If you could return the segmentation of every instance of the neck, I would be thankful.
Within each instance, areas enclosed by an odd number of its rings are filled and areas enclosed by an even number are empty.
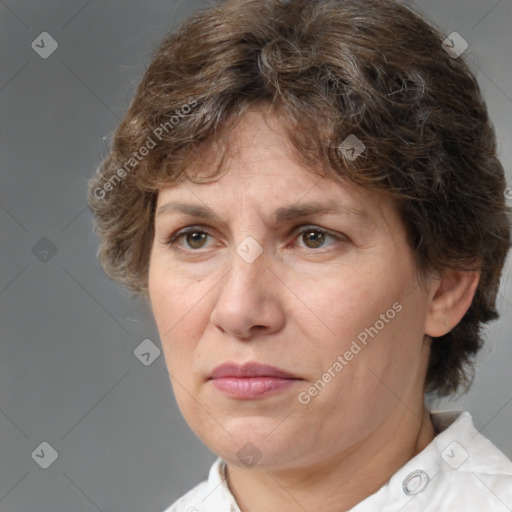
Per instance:
[[[375,492],[387,482],[393,474],[428,445],[435,436],[434,428],[429,413],[424,407],[414,415],[404,406],[398,415],[392,415],[369,436],[356,447],[351,447],[350,452],[337,453],[328,460],[319,461],[314,465],[273,470],[242,468],[227,464],[227,483],[242,512],[268,512],[278,510],[329,510],[333,512],[345,512]]]

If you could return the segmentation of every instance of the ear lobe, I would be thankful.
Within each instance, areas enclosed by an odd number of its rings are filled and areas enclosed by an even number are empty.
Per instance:
[[[425,322],[425,334],[434,337],[439,337],[445,335],[459,323],[470,306],[479,283],[481,271],[462,271],[450,269],[446,269],[441,279],[435,280],[429,299],[429,305]]]

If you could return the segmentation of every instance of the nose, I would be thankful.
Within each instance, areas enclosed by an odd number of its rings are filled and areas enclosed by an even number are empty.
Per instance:
[[[268,266],[262,253],[255,261],[248,263],[238,253],[233,252],[232,266],[219,284],[221,288],[210,318],[213,325],[224,333],[246,341],[257,336],[267,335],[278,331],[284,325],[284,311],[282,305],[282,294],[284,285],[272,270]]]

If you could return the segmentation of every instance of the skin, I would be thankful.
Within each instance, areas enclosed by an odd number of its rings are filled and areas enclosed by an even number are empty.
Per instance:
[[[292,152],[278,119],[269,111],[251,110],[226,139],[210,146],[195,170],[211,171],[227,147],[227,172],[213,183],[197,184],[187,181],[159,191],[149,270],[149,297],[178,406],[191,429],[211,450],[227,461],[227,482],[242,511],[259,512],[281,510],[347,510],[378,490],[404,464],[431,442],[435,433],[424,403],[424,384],[432,336],[442,336],[457,324],[469,307],[479,280],[479,274],[449,271],[420,283],[402,222],[390,198],[345,182],[339,183],[305,170]],[[253,400],[233,399],[222,394],[207,380],[213,368],[224,362],[244,363],[250,360],[277,366],[299,377],[289,388],[271,396]],[[349,348],[363,330],[374,325],[397,302],[403,307],[336,375],[307,405],[298,400]],[[310,215],[274,223],[274,209],[306,202],[331,200],[350,208],[366,210],[368,217],[344,213]],[[160,208],[173,200],[211,208],[216,216],[208,220],[177,212],[157,213]],[[251,264],[241,258],[235,249],[250,235],[264,250]],[[255,467],[246,467],[236,453],[250,441],[262,455]],[[189,225],[209,234],[203,239],[185,235],[168,246],[168,237]],[[329,230],[341,239],[320,234],[314,229]],[[303,226],[315,227],[300,233]]]

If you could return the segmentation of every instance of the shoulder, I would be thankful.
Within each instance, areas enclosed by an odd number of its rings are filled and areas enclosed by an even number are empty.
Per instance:
[[[438,422],[448,421],[451,426],[435,437],[433,443],[441,458],[445,463],[441,468],[462,473],[474,473],[494,475],[500,475],[504,477],[512,477],[512,461],[479,431],[474,427],[470,412],[454,413],[437,413]]]
[[[445,413],[436,415],[438,423],[446,422],[450,425],[432,441],[431,453],[419,457],[417,462],[426,464],[430,469],[428,476],[429,483],[426,487],[424,495],[427,510],[435,510],[440,512],[457,510],[474,511],[493,510],[502,511],[512,510],[512,461],[474,427],[471,416],[467,411],[460,413]],[[418,506],[422,500],[418,495]],[[438,459],[437,463],[431,456]]]
[[[354,507],[350,512],[365,512],[376,510],[384,512],[450,512],[456,511],[475,512],[512,512],[512,462],[491,441],[486,438],[474,427],[471,416],[468,412],[432,413],[432,420],[440,433],[433,440],[425,449],[400,468],[380,490]]]

